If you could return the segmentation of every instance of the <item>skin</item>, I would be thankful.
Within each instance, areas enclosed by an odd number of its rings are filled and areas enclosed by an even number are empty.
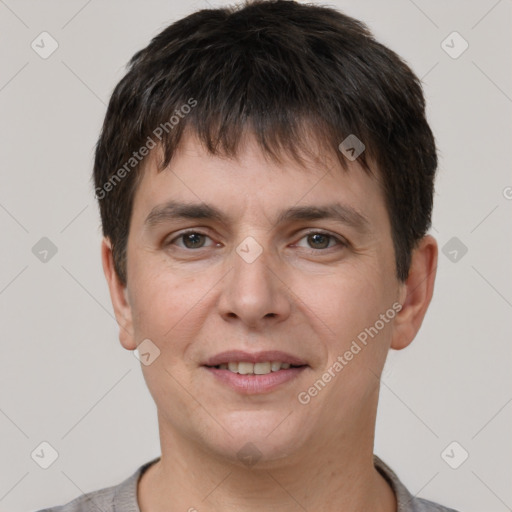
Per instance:
[[[398,509],[393,491],[373,466],[373,446],[380,377],[389,348],[404,349],[417,335],[432,296],[437,262],[437,241],[426,235],[414,250],[410,273],[406,283],[397,280],[389,217],[378,181],[364,172],[355,160],[346,172],[332,157],[310,158],[305,169],[285,155],[281,164],[268,160],[249,135],[235,160],[208,154],[193,135],[188,134],[165,171],[157,173],[155,151],[147,159],[143,177],[135,195],[127,249],[127,285],[123,287],[114,270],[110,240],[102,242],[102,261],[120,331],[121,346],[132,351],[145,339],[150,339],[161,353],[149,366],[140,365],[149,390],[157,406],[162,457],[139,480],[138,501],[142,512],[197,510],[201,512],[275,510],[287,512],[308,510],[393,512]],[[264,395],[241,395],[218,381],[202,365],[206,359],[229,348],[248,351],[281,350],[302,358],[310,365],[295,379]],[[296,396],[311,387],[351,345],[352,341],[397,302],[403,307],[306,406]],[[298,205],[320,206],[336,202],[352,207],[367,219],[366,230],[331,219],[275,223],[279,211]],[[208,219],[169,219],[148,229],[144,221],[153,208],[171,200],[215,205],[229,217],[226,223]],[[250,235],[264,250],[254,262],[248,264],[235,250]],[[256,446],[260,457],[252,467],[237,458],[237,452],[249,442]],[[190,228],[206,235],[192,240],[178,236]],[[339,238],[310,238],[318,230]]]

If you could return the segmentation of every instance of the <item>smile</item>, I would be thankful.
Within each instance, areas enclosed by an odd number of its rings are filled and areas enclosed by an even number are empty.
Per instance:
[[[260,362],[256,363],[246,362],[233,362],[223,363],[213,367],[222,370],[227,370],[233,373],[244,375],[264,375],[283,370],[287,370],[291,367],[295,368],[300,366],[294,366],[289,363],[274,361]]]
[[[238,371],[233,371],[229,369],[228,364],[223,364],[213,367],[203,366],[214,379],[212,385],[220,384],[223,387],[227,387],[239,394],[244,395],[254,395],[270,393],[279,389],[287,383],[290,383],[299,377],[309,366],[292,366],[287,363],[279,363],[280,368],[272,371],[271,362],[254,364],[250,363],[240,362],[241,363],[230,363],[238,366]],[[274,368],[277,368],[277,361],[275,365]],[[263,368],[258,368],[261,364]],[[259,371],[263,373],[256,373]]]

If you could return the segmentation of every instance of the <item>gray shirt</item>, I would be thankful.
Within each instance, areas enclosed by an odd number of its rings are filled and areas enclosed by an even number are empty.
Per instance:
[[[88,493],[80,496],[65,505],[52,507],[37,512],[140,512],[137,497],[137,484],[143,473],[154,463],[161,458],[157,457],[141,466],[129,477],[120,484]],[[414,497],[404,486],[393,471],[378,457],[374,454],[374,464],[377,469],[389,483],[395,492],[398,505],[397,512],[458,512],[453,509],[447,508],[427,500]]]

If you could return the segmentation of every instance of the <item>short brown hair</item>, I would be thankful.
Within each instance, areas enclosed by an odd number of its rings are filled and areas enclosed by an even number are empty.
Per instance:
[[[146,150],[157,144],[163,151],[162,169],[168,164],[186,128],[193,131],[211,154],[236,155],[244,130],[250,130],[265,153],[276,159],[283,150],[297,158],[299,153],[307,152],[304,127],[309,127],[322,146],[336,153],[343,168],[347,166],[346,157],[337,147],[351,133],[364,143],[365,149],[358,161],[369,171],[368,158],[377,164],[392,228],[397,277],[402,281],[407,278],[413,249],[430,227],[437,156],[434,138],[425,117],[425,102],[420,81],[399,55],[377,42],[363,23],[329,7],[304,4],[289,0],[256,0],[234,7],[200,10],[168,26],[130,60],[128,71],[113,91],[96,148],[93,176],[100,208],[103,232],[112,242],[115,268],[120,280],[126,285],[126,251],[133,200]]]

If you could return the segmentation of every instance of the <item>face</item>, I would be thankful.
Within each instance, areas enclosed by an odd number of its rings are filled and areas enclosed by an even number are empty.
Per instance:
[[[382,190],[375,178],[367,175],[355,161],[346,172],[334,159],[310,160],[305,169],[291,159],[279,164],[267,160],[250,138],[236,160],[208,155],[194,137],[187,137],[166,170],[157,173],[155,161],[149,160],[135,196],[127,249],[127,289],[121,342],[129,350],[144,341],[155,359],[141,369],[159,411],[160,428],[222,457],[239,460],[241,450],[255,450],[263,462],[303,455],[325,443],[358,436],[375,415],[379,377],[391,342],[403,286],[396,278],[391,228]]]

